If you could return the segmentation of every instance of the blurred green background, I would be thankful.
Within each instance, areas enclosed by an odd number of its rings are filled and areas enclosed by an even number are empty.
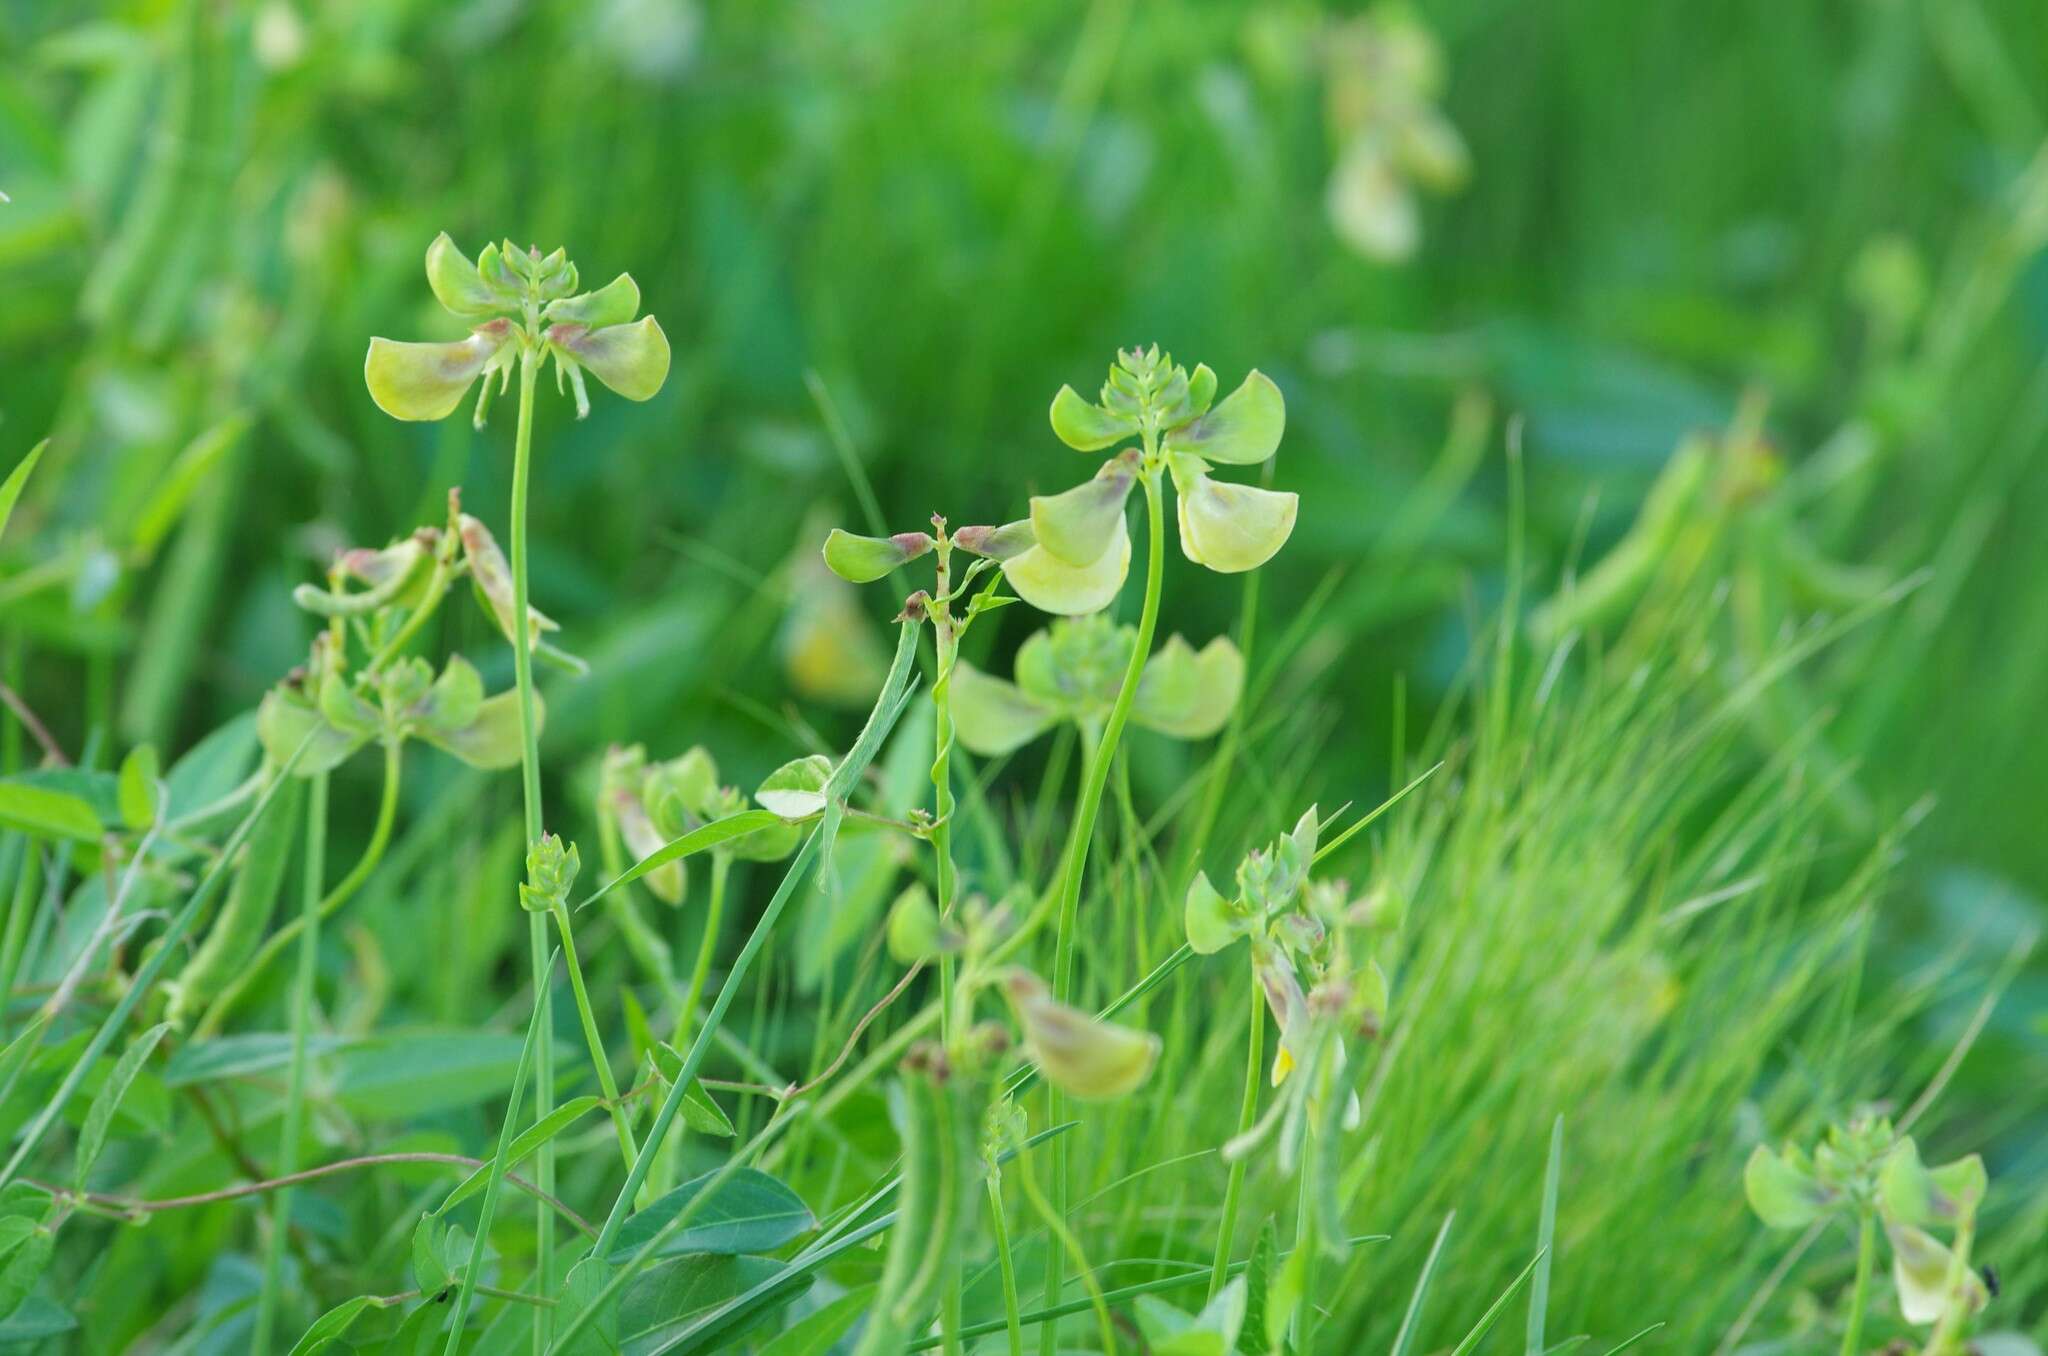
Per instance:
[[[1349,210],[1417,214],[1406,258],[1370,257],[1332,219],[1347,157],[1392,114],[1351,101],[1367,51],[1335,5],[659,1],[231,3],[0,6],[0,379],[0,465],[55,440],[0,558],[8,673],[74,750],[95,722],[178,749],[253,701],[303,654],[311,628],[287,597],[344,543],[377,543],[439,517],[449,487],[495,526],[504,522],[510,429],[395,424],[374,410],[359,375],[367,337],[453,337],[419,275],[432,236],[566,246],[592,284],[629,269],[676,347],[673,377],[649,405],[599,397],[587,422],[550,397],[539,414],[534,593],[595,673],[551,690],[550,762],[583,767],[613,738],[669,753],[706,739],[741,782],[787,757],[792,711],[827,718],[782,662],[806,641],[781,567],[832,522],[864,527],[851,457],[899,531],[940,510],[957,524],[1015,517],[1027,492],[1068,485],[1085,465],[1050,436],[1044,407],[1062,382],[1092,392],[1116,345],[1154,341],[1234,383],[1253,365],[1281,383],[1291,415],[1274,482],[1302,493],[1301,528],[1263,582],[1267,626],[1284,627],[1315,588],[1330,590],[1309,638],[1335,717],[1322,775],[1367,800],[1386,786],[1397,678],[1416,741],[1508,586],[1510,529],[1525,529],[1524,604],[1617,540],[1681,437],[1759,408],[1813,542],[1830,557],[1921,583],[1802,669],[1807,712],[1859,787],[1852,835],[1922,813],[1885,915],[1880,962],[1895,972],[1941,960],[1978,979],[2048,915],[2048,262],[2048,7],[2022,0],[1731,0],[1711,5],[1448,0],[1407,11],[1437,45],[1393,54],[1440,154],[1392,165]],[[1991,1052],[1965,1072],[1982,1101],[2043,1070],[2048,977],[2036,961],[1994,1019]],[[1171,559],[1169,624],[1200,640],[1232,623],[1238,587]],[[2048,1171],[2042,1124],[1986,1115],[2006,1173]],[[1964,983],[1924,1036],[1944,1042],[1977,995]],[[1503,446],[1520,432],[1527,496],[1517,505]],[[1444,163],[1447,127],[1470,163]]]

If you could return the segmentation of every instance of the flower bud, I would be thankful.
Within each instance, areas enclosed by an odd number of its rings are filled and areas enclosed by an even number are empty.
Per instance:
[[[931,551],[935,545],[934,539],[924,532],[906,532],[887,537],[871,537],[855,535],[833,527],[823,547],[823,559],[835,575],[854,583],[868,583],[882,578],[895,569]]]
[[[520,886],[520,903],[528,912],[548,912],[566,906],[568,897],[580,868],[578,849],[572,844],[565,847],[559,836],[551,833],[545,835],[531,846],[527,855],[527,881]]]
[[[1032,548],[1037,542],[1028,518],[999,526],[970,526],[959,529],[952,536],[953,545],[974,555],[1000,561],[1006,561]]]
[[[638,286],[629,274],[622,274],[599,290],[550,302],[542,312],[547,321],[579,324],[594,330],[631,322],[638,313],[641,297]]]
[[[952,949],[940,918],[928,892],[921,883],[913,883],[899,894],[889,909],[886,928],[886,939],[890,956],[905,965],[936,959],[941,954]]]
[[[465,256],[444,230],[431,243],[426,254],[425,267],[431,290],[443,306],[456,315],[473,318],[491,315],[505,309],[512,299],[486,282],[476,265]]]

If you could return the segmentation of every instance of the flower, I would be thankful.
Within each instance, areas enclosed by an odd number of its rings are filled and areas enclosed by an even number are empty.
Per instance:
[[[991,675],[962,660],[956,665],[951,682],[955,731],[963,746],[982,756],[997,756],[1022,746],[1062,719],[1085,725],[1102,722],[1113,706],[1135,642],[1135,628],[1114,625],[1101,615],[1061,619],[1026,640],[1015,659],[1015,683]],[[1243,691],[1243,659],[1230,640],[1219,636],[1198,652],[1176,634],[1146,661],[1131,707],[1131,719],[1140,726],[1180,739],[1203,739],[1220,729]]]
[[[1013,969],[1006,974],[1003,987],[1023,1032],[1025,1052],[1053,1084],[1082,1099],[1106,1099],[1124,1096],[1143,1084],[1155,1065],[1162,1044],[1156,1034],[1102,1021],[1053,998],[1041,979],[1027,971]]]
[[[582,372],[589,371],[614,392],[639,402],[651,398],[664,384],[671,358],[668,340],[652,315],[635,320],[640,301],[639,287],[627,273],[594,292],[577,293],[578,272],[560,248],[544,258],[536,248],[522,251],[511,244],[488,245],[472,263],[443,232],[431,243],[424,262],[430,287],[445,309],[474,323],[468,338],[450,342],[409,342],[373,337],[366,357],[365,376],[372,399],[391,417],[411,421],[438,421],[453,412],[480,375],[485,379],[472,418],[482,428],[496,376],[500,392],[508,387],[514,362],[555,358],[558,391],[566,380],[573,390],[579,419],[590,409]]]

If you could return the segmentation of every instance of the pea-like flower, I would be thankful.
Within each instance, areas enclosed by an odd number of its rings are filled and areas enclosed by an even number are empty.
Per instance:
[[[1470,155],[1459,133],[1437,106],[1444,83],[1444,64],[1438,41],[1421,20],[1404,10],[1385,7],[1333,26],[1321,46],[1327,73],[1327,120],[1339,154],[1326,190],[1326,208],[1335,233],[1354,251],[1381,263],[1400,263],[1411,256],[1421,241],[1417,188],[1444,195],[1460,188],[1470,173]]]
[[[429,285],[445,309],[473,323],[469,337],[451,342],[407,342],[373,337],[366,357],[365,376],[372,398],[388,415],[408,421],[438,421],[453,412],[479,377],[484,378],[472,419],[482,428],[495,381],[502,393],[516,365],[555,359],[558,390],[572,387],[580,419],[590,410],[583,373],[587,370],[613,391],[637,402],[651,398],[663,385],[672,359],[668,342],[654,316],[636,318],[640,302],[639,287],[627,273],[595,291],[577,293],[578,272],[561,249],[543,257],[536,248],[521,250],[509,243],[486,246],[475,262],[466,257],[444,231],[429,247],[425,263]]]
[[[1180,543],[1189,560],[1225,574],[1246,571],[1265,563],[1289,538],[1298,512],[1298,495],[1213,479],[1216,465],[1256,465],[1272,457],[1285,427],[1285,400],[1273,381],[1254,369],[1233,393],[1217,402],[1218,378],[1205,364],[1188,371],[1155,347],[1120,352],[1095,404],[1063,386],[1052,402],[1049,419],[1056,436],[1079,452],[1099,452],[1131,438],[1139,441],[1105,461],[1093,479],[1059,494],[1033,497],[1028,518],[995,527],[962,528],[954,539],[965,550],[998,560],[1018,597],[1046,612],[1075,616],[1100,610],[1115,598],[1127,576],[1132,548],[1124,508],[1132,487],[1169,473],[1177,495]]]
[[[1004,975],[1003,988],[1022,1031],[1024,1052],[1050,1081],[1073,1096],[1087,1100],[1123,1097],[1144,1083],[1156,1063],[1162,1043],[1156,1034],[1100,1020],[1053,998],[1043,981],[1026,970],[1012,969]]]
[[[1099,614],[1080,618],[1061,618],[1026,640],[1016,656],[1013,683],[959,661],[952,678],[953,719],[959,741],[972,752],[991,757],[1015,750],[1062,720],[1098,727],[1112,708],[1136,638],[1134,627],[1113,625]],[[1229,639],[1220,636],[1198,651],[1176,634],[1146,661],[1130,711],[1136,725],[1183,740],[1203,739],[1221,729],[1242,693],[1244,671],[1243,658]]]

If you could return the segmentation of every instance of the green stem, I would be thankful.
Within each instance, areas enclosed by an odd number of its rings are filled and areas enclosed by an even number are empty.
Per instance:
[[[19,974],[29,923],[39,904],[41,859],[37,843],[25,834],[17,834],[13,838],[19,851],[18,867],[5,930],[4,940],[0,940],[0,1031],[4,1031],[6,1009],[12,998],[14,986]],[[0,1099],[5,1097],[7,1089],[0,1089]]]
[[[513,578],[514,668],[522,741],[521,765],[525,840],[529,848],[542,837],[544,820],[539,770],[537,722],[533,686],[528,574],[528,497],[532,452],[532,418],[540,354],[531,344],[521,351],[518,409],[510,503],[509,567]],[[540,913],[529,915],[529,937],[536,1007],[543,1036],[552,1028],[545,1011],[549,1001],[547,919]],[[551,1293],[554,1287],[554,1220],[546,1208],[537,1208],[536,1271],[540,1293]],[[535,1053],[535,1119],[544,1118],[553,1108],[552,1041],[544,1038]],[[540,1147],[536,1164],[537,1185],[551,1195],[555,1189],[556,1149],[551,1139]],[[535,1312],[533,1350],[545,1351],[550,1327],[546,1310]]]
[[[1009,1356],[1024,1356],[1018,1289],[1006,1223],[999,1176],[992,1171],[986,1183],[990,1205],[989,1216],[999,1264]]]
[[[437,557],[424,595],[401,626],[366,666],[365,672],[373,675],[398,656],[427,620],[437,609],[452,579],[452,568]]]
[[[1264,1051],[1264,996],[1255,973],[1251,981],[1245,1078],[1237,1136],[1248,1133],[1256,1122]],[[1248,1160],[1241,1156],[1230,1165],[1218,1237],[1212,1263],[1208,1297],[1212,1301],[1226,1281]]]
[[[389,739],[385,744],[384,777],[378,812],[370,841],[354,866],[320,901],[311,918],[316,922],[331,916],[364,885],[382,859],[393,830],[401,782],[401,742]],[[195,1041],[217,1035],[230,1012],[249,987],[287,947],[311,925],[303,913],[266,940],[249,963],[210,1005],[194,1029]]]
[[[1866,1210],[1861,1217],[1855,1279],[1841,1352],[1842,1356],[1857,1356],[1861,1349],[1861,1337],[1867,1309],[1874,1262],[1876,1229],[1874,1213]]]
[[[710,890],[703,931],[689,984],[683,998],[678,1016],[678,1043],[689,1038],[718,943],[731,860],[728,853],[714,850],[712,854]]]
[[[1315,1176],[1306,1166],[1314,1149],[1310,1138],[1315,1132],[1312,1125],[1306,1129],[1302,1149],[1303,1167],[1299,1176],[1295,1249],[1301,1256],[1301,1287],[1292,1320],[1292,1349],[1296,1356],[1311,1356],[1314,1344],[1315,1300],[1316,1292],[1314,1274],[1318,1244],[1315,1237],[1316,1204],[1311,1195]],[[1296,1076],[1308,1077],[1308,1070],[1298,1070]]]
[[[1147,463],[1141,477],[1145,493],[1148,525],[1148,555],[1145,593],[1132,654],[1114,705],[1104,726],[1102,738],[1089,759],[1076,810],[1071,850],[1064,864],[1055,947],[1053,989],[1056,1000],[1070,1003],[1073,985],[1074,941],[1079,901],[1091,839],[1106,783],[1151,645],[1159,609],[1163,575],[1164,546],[1161,473],[1152,462],[1152,435],[1147,431]],[[1065,1136],[1052,1144],[1052,1199],[1055,1215],[1064,1219],[1068,1201],[1067,1152]],[[1058,1305],[1063,1256],[1060,1248],[1048,1248],[1045,1268],[1044,1305]],[[1041,1356],[1055,1356],[1059,1323],[1055,1319],[1041,1328]],[[1065,1098],[1057,1088],[1049,1088],[1049,1121],[1056,1124],[1065,1119]]]
[[[596,1022],[576,956],[572,925],[565,902],[557,900],[552,911],[561,939],[562,948],[582,1028],[601,1092],[606,1101],[616,1131],[624,1165],[629,1169],[638,1151]]]
[[[934,821],[930,835],[935,857],[936,907],[941,920],[951,920],[957,887],[957,874],[952,851],[951,820],[956,806],[950,778],[950,751],[955,737],[950,702],[950,683],[957,655],[958,631],[948,603],[950,545],[942,521],[938,528],[934,621],[936,669],[932,692],[934,711],[934,759],[931,769],[934,792]],[[941,1308],[941,1326],[945,1356],[957,1356],[962,1349],[958,1334],[962,1325],[963,1279],[959,1266],[949,1267]],[[942,951],[938,959],[940,999],[940,1037],[942,1046],[950,1052],[964,1022],[956,1021],[955,965],[953,956]]]
[[[307,1032],[310,1025],[319,945],[319,915],[325,866],[328,774],[322,773],[312,779],[307,811],[302,927],[292,1003],[291,1050],[276,1176],[289,1177],[297,1171],[299,1146],[303,1132],[307,1053]],[[280,1188],[273,1202],[271,1232],[266,1244],[260,1296],[251,1347],[252,1352],[271,1351],[283,1257],[289,1230],[292,1189]]]

